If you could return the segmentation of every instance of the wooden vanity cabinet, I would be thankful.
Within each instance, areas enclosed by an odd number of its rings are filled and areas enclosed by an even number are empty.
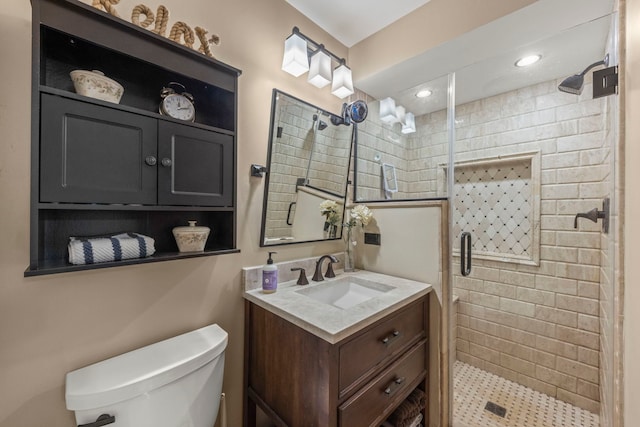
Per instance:
[[[240,252],[236,247],[236,165],[237,93],[240,70],[77,0],[32,0],[33,32],[30,264],[24,274],[29,276]],[[70,265],[66,248],[70,238],[119,234],[123,232],[136,232],[155,238],[155,254],[151,257],[85,265]],[[118,104],[76,94],[69,72],[78,69],[100,71],[123,86],[124,93]],[[160,92],[172,82],[179,82],[194,98],[196,113],[194,122],[181,121],[159,114]],[[204,252],[180,253],[171,232],[174,227],[187,225],[190,219],[211,229]]]
[[[428,295],[389,314],[372,324],[333,344],[309,332],[281,317],[249,301],[245,303],[245,372],[244,427],[256,426],[256,404],[279,427],[358,427],[379,426],[416,387],[428,391]],[[428,420],[428,404],[423,413],[424,419]]]

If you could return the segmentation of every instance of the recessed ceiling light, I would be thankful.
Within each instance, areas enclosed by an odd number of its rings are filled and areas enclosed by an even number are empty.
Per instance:
[[[531,65],[537,62],[541,59],[541,55],[530,55],[519,59],[515,64],[515,66],[519,67],[523,67]]]
[[[415,96],[419,98],[424,98],[430,96],[432,93],[433,92],[427,89],[424,89],[417,92]]]

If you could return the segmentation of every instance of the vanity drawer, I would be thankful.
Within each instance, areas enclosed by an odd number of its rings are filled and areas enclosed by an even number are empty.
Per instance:
[[[344,427],[351,426],[371,426],[375,421],[378,426],[382,416],[386,417],[415,387],[419,378],[426,376],[426,348],[425,341],[422,341],[362,389],[355,395],[338,408],[340,425]]]
[[[340,363],[339,382],[340,396],[344,395],[349,387],[360,379],[373,371],[383,360],[398,354],[409,344],[416,341],[426,335],[425,330],[425,314],[427,309],[425,299],[421,299],[401,311],[358,337],[341,346],[339,352]]]

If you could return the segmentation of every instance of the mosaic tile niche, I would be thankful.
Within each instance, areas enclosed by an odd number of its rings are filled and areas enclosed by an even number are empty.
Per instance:
[[[471,232],[473,237],[472,250],[474,258],[531,265],[539,265],[540,204],[539,152],[535,152],[457,163],[455,168],[453,232],[456,236],[465,231]],[[459,256],[460,242],[456,241],[454,245],[454,255]]]

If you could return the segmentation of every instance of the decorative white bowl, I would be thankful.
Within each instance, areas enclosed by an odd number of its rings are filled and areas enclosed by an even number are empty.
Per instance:
[[[181,226],[173,228],[173,234],[180,252],[203,252],[205,245],[210,232],[210,228],[203,226],[196,226],[196,221],[188,221],[190,226]]]
[[[73,70],[70,73],[76,92],[81,95],[118,104],[124,92],[124,88],[117,82],[105,76],[101,71],[95,70],[91,71],[83,70]]]

